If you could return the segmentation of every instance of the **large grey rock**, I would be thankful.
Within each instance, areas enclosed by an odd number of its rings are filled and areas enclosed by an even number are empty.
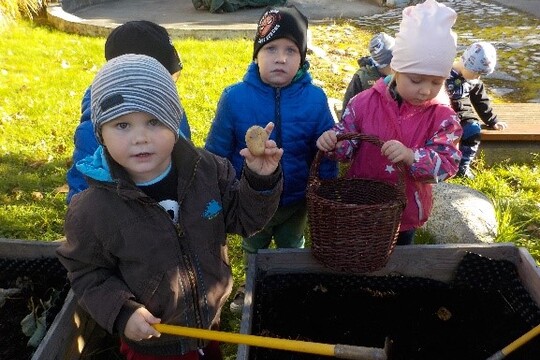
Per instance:
[[[431,216],[422,228],[430,234],[437,244],[458,243],[492,243],[497,234],[497,223],[495,209],[491,201],[482,193],[469,187],[457,184],[442,182],[434,185],[433,190],[434,201]]]

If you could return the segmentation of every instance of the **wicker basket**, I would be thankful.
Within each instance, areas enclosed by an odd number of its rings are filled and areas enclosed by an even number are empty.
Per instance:
[[[355,273],[371,272],[384,267],[396,244],[402,213],[406,203],[404,191],[404,171],[402,166],[398,166],[401,175],[397,184],[393,185],[382,181],[358,178],[342,178],[323,180],[318,177],[319,166],[324,154],[319,150],[311,166],[307,194],[308,218],[314,257],[325,266],[340,271]],[[377,137],[361,134],[338,135],[338,140],[355,140],[366,141],[379,147],[383,144]]]

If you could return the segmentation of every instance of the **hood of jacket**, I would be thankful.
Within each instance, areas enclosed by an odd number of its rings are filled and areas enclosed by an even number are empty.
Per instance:
[[[105,182],[113,182],[113,180],[108,162],[102,144],[96,150],[93,155],[82,159],[76,163],[76,167],[79,172],[88,177],[98,181]]]

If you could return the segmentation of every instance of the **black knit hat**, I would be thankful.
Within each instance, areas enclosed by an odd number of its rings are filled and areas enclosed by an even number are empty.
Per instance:
[[[109,60],[122,55],[132,53],[146,55],[156,59],[168,70],[171,75],[182,69],[182,63],[166,29],[155,23],[144,20],[128,21],[114,29],[109,35],[105,44],[105,59]]]
[[[308,19],[294,6],[287,6],[285,7],[267,7],[258,22],[257,32],[254,41],[254,46],[253,59],[256,59],[259,50],[266,44],[274,40],[282,38],[288,38],[296,44],[301,54],[301,65],[305,61],[307,49],[307,37]]]

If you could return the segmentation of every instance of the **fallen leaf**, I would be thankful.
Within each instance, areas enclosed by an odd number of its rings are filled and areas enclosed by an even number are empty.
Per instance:
[[[58,193],[68,193],[69,191],[69,186],[66,184],[64,184],[60,186],[55,189],[55,192]]]
[[[38,200],[38,201],[43,199],[44,197],[42,193],[40,192],[35,191],[33,192],[32,193],[32,197],[34,200]]]

